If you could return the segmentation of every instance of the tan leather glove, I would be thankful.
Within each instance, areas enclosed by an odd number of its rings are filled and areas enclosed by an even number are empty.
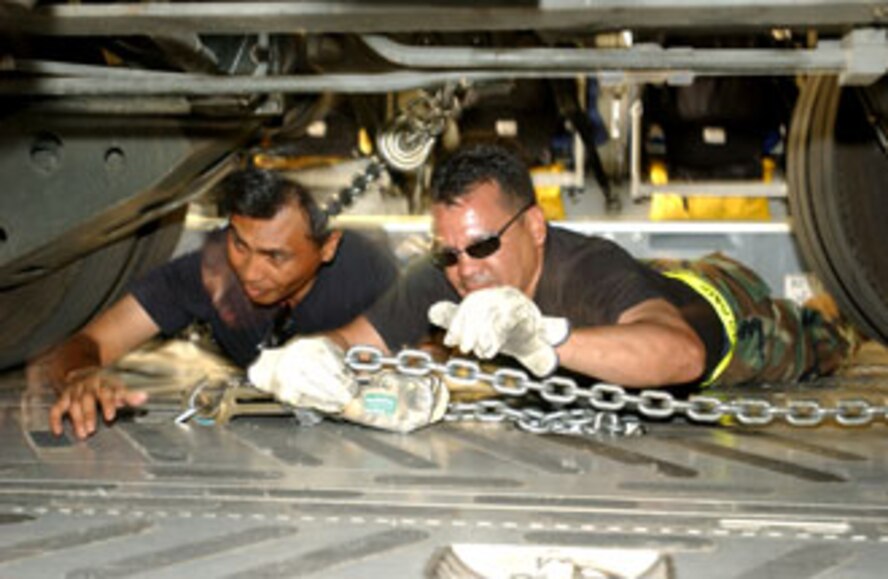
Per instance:
[[[424,376],[411,376],[399,374],[391,370],[385,370],[369,376],[367,381],[362,381],[357,397],[343,410],[342,417],[353,422],[386,430],[406,433],[441,420],[446,412],[449,399],[449,392],[438,377],[430,375]]]
[[[428,314],[431,323],[447,329],[444,341],[445,345],[459,348],[462,353],[471,353],[482,359],[489,359],[500,353],[512,356],[537,376],[543,376],[553,373],[558,365],[558,358],[554,348],[568,338],[570,327],[567,319],[543,316],[538,308],[530,299],[517,289],[508,286],[478,290],[470,294],[458,305],[447,301],[438,302],[431,307]]]

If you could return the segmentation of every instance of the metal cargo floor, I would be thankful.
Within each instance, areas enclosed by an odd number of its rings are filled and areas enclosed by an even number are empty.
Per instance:
[[[410,435],[396,435],[329,421],[314,427],[295,427],[290,418],[242,418],[220,427],[172,424],[173,410],[156,409],[104,428],[85,443],[48,434],[45,418],[52,396],[25,393],[22,372],[0,374],[2,446],[0,464],[0,577],[397,577],[420,577],[433,572],[432,560],[450,545],[465,543],[649,549],[669,557],[674,577],[882,577],[888,568],[888,440],[884,418],[867,427],[768,428],[710,427],[672,422],[653,425],[645,437],[626,439],[531,435],[507,425],[467,423],[438,425]],[[863,372],[810,389],[818,397],[861,395],[881,405],[888,388],[887,375]]]

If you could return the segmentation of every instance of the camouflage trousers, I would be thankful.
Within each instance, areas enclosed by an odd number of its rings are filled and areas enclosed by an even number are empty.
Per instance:
[[[759,276],[742,264],[718,252],[696,260],[652,260],[647,263],[659,271],[689,270],[716,288],[729,304],[737,320],[736,341],[732,359],[721,375],[714,381],[713,386],[769,382],[790,382],[809,379],[832,373],[841,365],[849,351],[849,343],[835,324],[825,320],[819,311],[799,306],[790,300],[771,298],[770,288]]]

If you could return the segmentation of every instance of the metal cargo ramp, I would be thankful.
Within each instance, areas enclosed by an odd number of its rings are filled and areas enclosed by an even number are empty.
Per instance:
[[[0,577],[293,577],[297,576],[384,577],[436,576],[436,562],[454,545],[502,545],[636,550],[665,558],[674,577],[881,577],[888,562],[888,488],[888,447],[883,416],[867,427],[822,426],[818,428],[707,426],[671,421],[650,425],[646,436],[627,438],[533,435],[504,424],[458,423],[436,425],[408,436],[328,421],[313,427],[296,426],[289,417],[237,418],[225,426],[174,425],[175,409],[158,406],[105,427],[86,442],[52,436],[45,428],[51,394],[27,391],[21,371],[2,375],[3,448],[0,463]],[[862,366],[858,372],[805,387],[800,393],[820,399],[861,396],[879,404],[888,385],[885,374]]]

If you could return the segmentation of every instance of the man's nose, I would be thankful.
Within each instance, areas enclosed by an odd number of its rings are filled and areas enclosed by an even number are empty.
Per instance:
[[[464,278],[473,275],[477,270],[481,260],[473,258],[463,251],[458,254],[456,267],[460,276]]]
[[[243,258],[240,269],[241,275],[244,281],[248,282],[257,281],[261,279],[263,275],[260,260],[248,255]]]

